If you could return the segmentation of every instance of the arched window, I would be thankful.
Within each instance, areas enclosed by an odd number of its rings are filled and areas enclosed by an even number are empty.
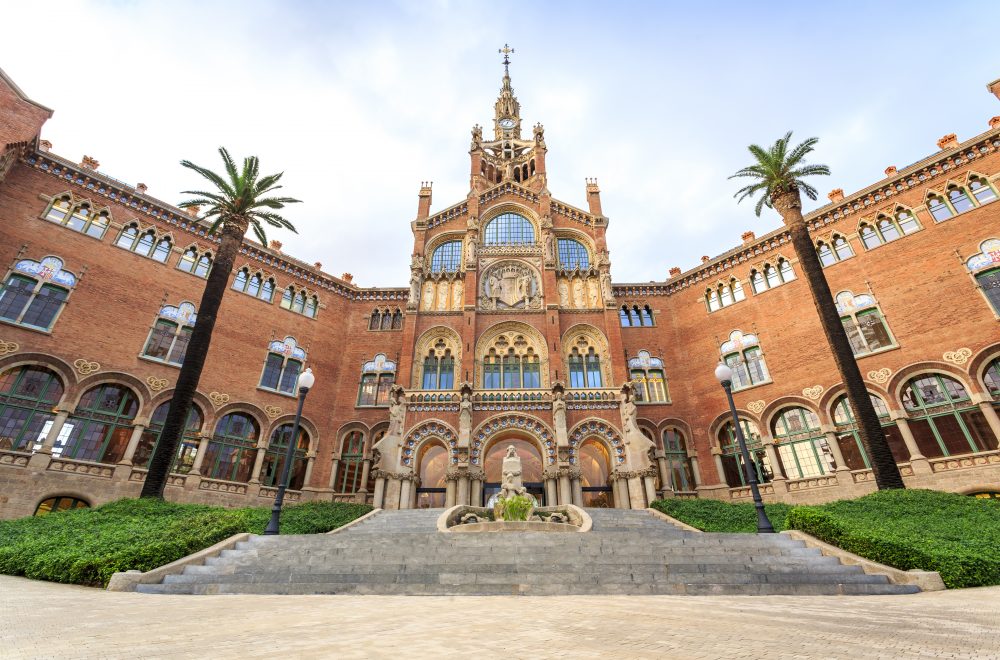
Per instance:
[[[312,318],[316,317],[318,306],[318,300],[315,295],[311,295],[303,290],[297,290],[294,286],[290,286],[284,290],[280,306],[293,312]]]
[[[529,245],[535,243],[535,234],[534,227],[530,221],[524,217],[515,213],[504,213],[489,221],[485,228],[484,235],[484,245]]]
[[[740,330],[731,332],[729,340],[723,343],[721,347],[721,353],[724,361],[733,370],[732,387],[734,391],[771,381],[767,368],[757,337],[753,334],[743,334]]]
[[[374,309],[369,319],[368,330],[379,330],[380,326],[381,313],[379,309]]]
[[[234,412],[223,416],[216,425],[215,432],[207,448],[203,468],[208,478],[246,483],[250,478],[256,455],[256,445],[259,434],[258,425],[252,417],[244,413]]]
[[[915,215],[909,210],[898,207],[894,217],[896,222],[896,223],[904,235],[910,234],[916,231],[920,228]]]
[[[628,360],[630,379],[634,383],[637,403],[660,403],[669,401],[665,377],[664,366],[661,359],[652,357],[648,351],[643,350],[638,352],[637,356]]]
[[[984,373],[984,385],[994,401],[1000,401],[1000,357],[992,359]],[[0,391],[4,391],[1,386]]]
[[[972,177],[969,181],[969,188],[976,200],[981,205],[997,200],[997,196],[996,192],[986,179],[978,177]]]
[[[392,317],[392,321],[391,330],[398,330],[402,328],[403,316],[401,311],[398,307],[393,312]]]
[[[603,387],[603,382],[600,362],[600,358],[593,346],[583,348],[575,347],[571,350],[568,360],[570,376],[570,388],[598,388]]]
[[[966,262],[967,269],[975,278],[980,290],[997,315],[1000,316],[1000,239],[990,238],[980,244],[980,252],[969,258]]]
[[[833,243],[835,255],[837,256],[838,260],[843,260],[854,256],[854,253],[849,242],[843,236],[835,235],[833,238]]]
[[[940,222],[951,218],[954,214],[951,208],[943,197],[933,195],[928,197],[927,202],[928,209],[935,221]]]
[[[268,447],[266,451],[260,479],[264,486],[279,487],[289,443],[292,437],[293,424],[286,423],[275,428],[271,435]],[[288,488],[294,490],[301,490],[304,484],[307,461],[307,453],[309,449],[309,435],[300,425],[298,439],[293,456]]]
[[[39,503],[33,515],[36,516],[42,516],[50,513],[85,508],[90,508],[90,505],[84,500],[70,496],[58,496],[45,499]]]
[[[676,492],[688,492],[695,491],[696,485],[692,468],[687,452],[686,442],[682,433],[677,428],[666,428],[662,434],[662,445],[670,483],[663,486],[669,487]]]
[[[420,485],[417,492],[416,508],[422,509],[443,507],[445,503],[446,479],[446,472],[449,465],[447,448],[438,442],[431,442],[424,444],[421,448],[418,460]]]
[[[876,220],[876,229],[881,235],[884,242],[890,242],[896,240],[902,236],[900,229],[897,226],[892,220],[885,216],[879,216]]]
[[[194,267],[193,274],[202,278],[207,278],[212,265],[212,258],[211,254],[206,252],[199,257],[197,262]]]
[[[631,312],[627,305],[623,305],[619,311],[620,323],[621,327],[633,327]]]
[[[178,261],[177,266],[178,269],[195,275],[202,278],[207,278],[212,262],[211,254],[207,252],[200,254],[196,248],[192,246],[186,249],[182,254]]]
[[[818,256],[823,267],[829,266],[837,262],[838,260],[831,248],[824,241],[819,241],[816,247]],[[757,292],[756,287],[754,292]]]
[[[387,359],[384,354],[379,353],[370,361],[363,364],[357,406],[387,406],[389,402],[389,396],[390,390],[395,381],[396,363]]]
[[[816,414],[804,408],[794,407],[785,410],[776,418],[772,425],[773,436],[777,446],[777,454],[785,475],[793,479],[812,477],[831,473],[836,470],[837,466],[825,435],[821,429],[819,420]]]
[[[863,355],[881,350],[895,345],[886,323],[873,296],[865,294],[855,296],[849,290],[837,294],[835,301],[843,325],[855,355]]]
[[[84,394],[77,407],[65,424],[70,427],[64,445],[58,441],[53,449],[53,456],[81,460],[116,464],[124,456],[132,431],[132,424],[138,409],[138,399],[130,389],[121,385],[108,383],[93,387]]]
[[[53,411],[62,398],[64,391],[61,381],[52,370],[38,366],[22,366],[6,370],[0,377],[0,450],[33,451],[40,448],[51,426],[55,415]]]
[[[637,310],[639,314],[642,326],[648,326],[650,327],[654,325],[653,320],[653,315],[649,305],[645,305]]]
[[[948,200],[957,213],[961,213],[973,209],[974,205],[969,198],[964,188],[952,185],[948,187]]]
[[[723,468],[723,476],[730,487],[739,487],[747,485],[745,468],[732,422],[728,420],[719,432],[718,439],[722,453],[720,457]],[[758,428],[752,421],[740,418],[740,425],[759,484],[771,481],[773,475],[773,471],[763,446]]]
[[[761,271],[754,269],[750,273],[750,278],[752,289],[755,294],[760,293],[767,289],[767,284],[764,276]]]
[[[157,242],[152,254],[151,258],[158,262],[165,263],[171,251],[171,240],[167,237],[163,237]]]
[[[568,270],[577,269],[586,270],[589,266],[589,255],[586,247],[576,240],[565,238],[558,238],[558,255],[560,267]]]
[[[789,261],[783,258],[778,258],[778,268],[780,277],[783,282],[788,282],[796,279],[794,271]]]
[[[137,223],[132,223],[124,227],[115,244],[120,247],[146,257],[150,257],[159,262],[165,262],[170,254],[171,243],[168,237],[157,238],[155,230],[149,229],[140,233]]]
[[[578,451],[578,460],[581,474],[580,479],[584,506],[595,508],[614,508],[613,493],[608,481],[610,474],[611,460],[606,447],[602,442],[592,438],[588,438],[582,442]]]
[[[391,330],[391,315],[388,310],[385,310],[382,315],[381,319],[380,330]]]
[[[432,254],[431,261],[431,271],[435,273],[442,272],[457,272],[461,266],[462,246],[462,240],[455,240],[443,243],[436,248]]]
[[[192,404],[189,410],[184,430],[171,471],[176,473],[185,474],[189,473],[194,463],[199,446],[203,417],[201,412],[196,405]],[[133,466],[147,468],[163,430],[169,408],[170,402],[166,401],[158,406],[151,417],[149,425],[143,432],[141,438],[133,456]]]
[[[859,227],[859,234],[866,249],[870,250],[879,247],[883,242],[881,235],[876,232],[869,224],[863,223]]]
[[[39,262],[27,259],[18,261],[0,289],[0,319],[35,329],[49,330],[54,324],[76,282],[76,276],[62,268],[63,262],[60,258],[48,256]]]
[[[248,267],[244,267],[237,271],[232,288],[253,297],[261,299],[267,302],[272,302],[275,286],[272,277],[265,280],[263,276],[259,271],[252,274]]]
[[[715,311],[721,309],[721,306],[718,291],[709,288],[706,292],[706,298],[708,302],[709,311]]]
[[[88,202],[75,202],[70,195],[63,195],[52,200],[43,217],[46,219],[98,239],[102,238],[110,223],[110,215],[106,209],[95,213]]]
[[[851,470],[871,469],[870,460],[861,442],[854,413],[847,396],[843,395],[834,404],[834,420],[838,444],[847,467]],[[892,420],[886,403],[878,396],[869,393],[870,398],[895,461],[900,464],[910,461],[908,450],[896,423]]]
[[[194,306],[188,302],[183,302],[178,306],[166,305],[162,306],[151,329],[142,353],[144,357],[180,366],[183,362],[197,316]]]
[[[340,493],[356,493],[367,484],[360,483],[363,471],[364,449],[364,435],[361,431],[355,430],[348,433],[343,439],[337,473],[334,485],[334,491]]]
[[[928,374],[912,378],[903,389],[902,402],[909,416],[908,424],[921,454],[929,458],[998,449],[998,439],[993,433],[979,407],[971,399],[963,384],[951,377],[941,374]]]
[[[454,375],[455,361],[451,351],[443,340],[439,340],[424,358],[422,377],[422,390],[450,390],[454,388]]]
[[[772,288],[781,284],[781,281],[778,269],[775,268],[769,264],[765,264],[764,269],[764,273],[765,279],[769,288]]]
[[[483,389],[535,389],[541,387],[540,358],[535,349],[524,335],[516,334],[502,334],[495,339],[483,357]]]
[[[259,384],[260,388],[288,394],[296,395],[298,378],[306,358],[306,351],[298,346],[294,337],[288,336],[282,341],[275,340],[270,342]]]

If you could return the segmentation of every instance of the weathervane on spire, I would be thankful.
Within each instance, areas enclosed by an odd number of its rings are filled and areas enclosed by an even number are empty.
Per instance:
[[[503,63],[505,67],[505,75],[509,75],[509,71],[508,69],[510,62],[509,55],[515,52],[515,50],[505,43],[504,47],[498,50],[498,53],[503,54],[504,58]]]

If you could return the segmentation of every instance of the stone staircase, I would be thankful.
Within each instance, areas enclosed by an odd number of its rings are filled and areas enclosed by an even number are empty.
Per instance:
[[[175,594],[382,594],[415,595],[550,595],[587,594],[798,595],[899,594],[919,592],[916,586],[890,584],[884,575],[865,575],[859,566],[847,566],[783,535],[687,533],[645,511],[588,509],[594,524],[590,533],[438,533],[435,523],[442,510],[384,511],[340,533],[329,535],[255,536],[199,566],[186,566],[182,574],[167,576],[160,584],[138,585],[139,592]]]

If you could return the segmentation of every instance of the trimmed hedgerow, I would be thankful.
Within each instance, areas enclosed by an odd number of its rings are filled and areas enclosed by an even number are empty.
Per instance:
[[[737,532],[754,533],[757,528],[757,515],[753,503],[730,504],[719,500],[703,499],[687,499],[671,498],[652,502],[652,507],[670,516],[706,532],[723,532],[732,533]],[[792,506],[782,503],[765,504],[765,511],[776,531],[785,530],[785,519]]]
[[[130,570],[147,571],[212,545],[237,533],[262,533],[270,514],[270,509],[265,507],[232,509],[202,505],[180,504],[147,499],[124,499],[92,509],[79,509],[10,521],[0,521],[0,573],[52,581],[104,587],[114,572]],[[282,534],[324,533],[345,524],[372,510],[368,505],[314,502],[286,507],[282,515]]]
[[[839,501],[816,507],[795,507],[788,515],[788,525],[822,540],[869,559],[904,570],[916,569],[939,572],[946,586],[953,588],[1000,584],[1000,501],[925,490],[892,490],[877,492],[859,499]]]

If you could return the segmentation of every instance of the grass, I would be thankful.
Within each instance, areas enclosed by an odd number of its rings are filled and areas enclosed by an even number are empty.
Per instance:
[[[768,512],[776,529],[797,529],[863,557],[904,570],[919,569],[939,572],[948,588],[1000,585],[1000,501],[927,490],[887,490],[851,500],[843,500],[815,506],[768,505]],[[704,531],[753,532],[756,524],[752,505],[705,500],[663,500],[652,503],[655,508]],[[783,507],[785,516],[778,515]]]
[[[0,521],[0,573],[52,581],[105,587],[113,573],[128,570],[147,571],[207,547],[240,532],[261,533],[270,517],[270,507],[230,509],[204,505],[170,503],[156,500],[123,499],[92,509],[80,509],[9,521]],[[306,503],[285,508],[282,515],[282,534],[324,533],[354,520],[372,510],[368,505],[339,503]]]

